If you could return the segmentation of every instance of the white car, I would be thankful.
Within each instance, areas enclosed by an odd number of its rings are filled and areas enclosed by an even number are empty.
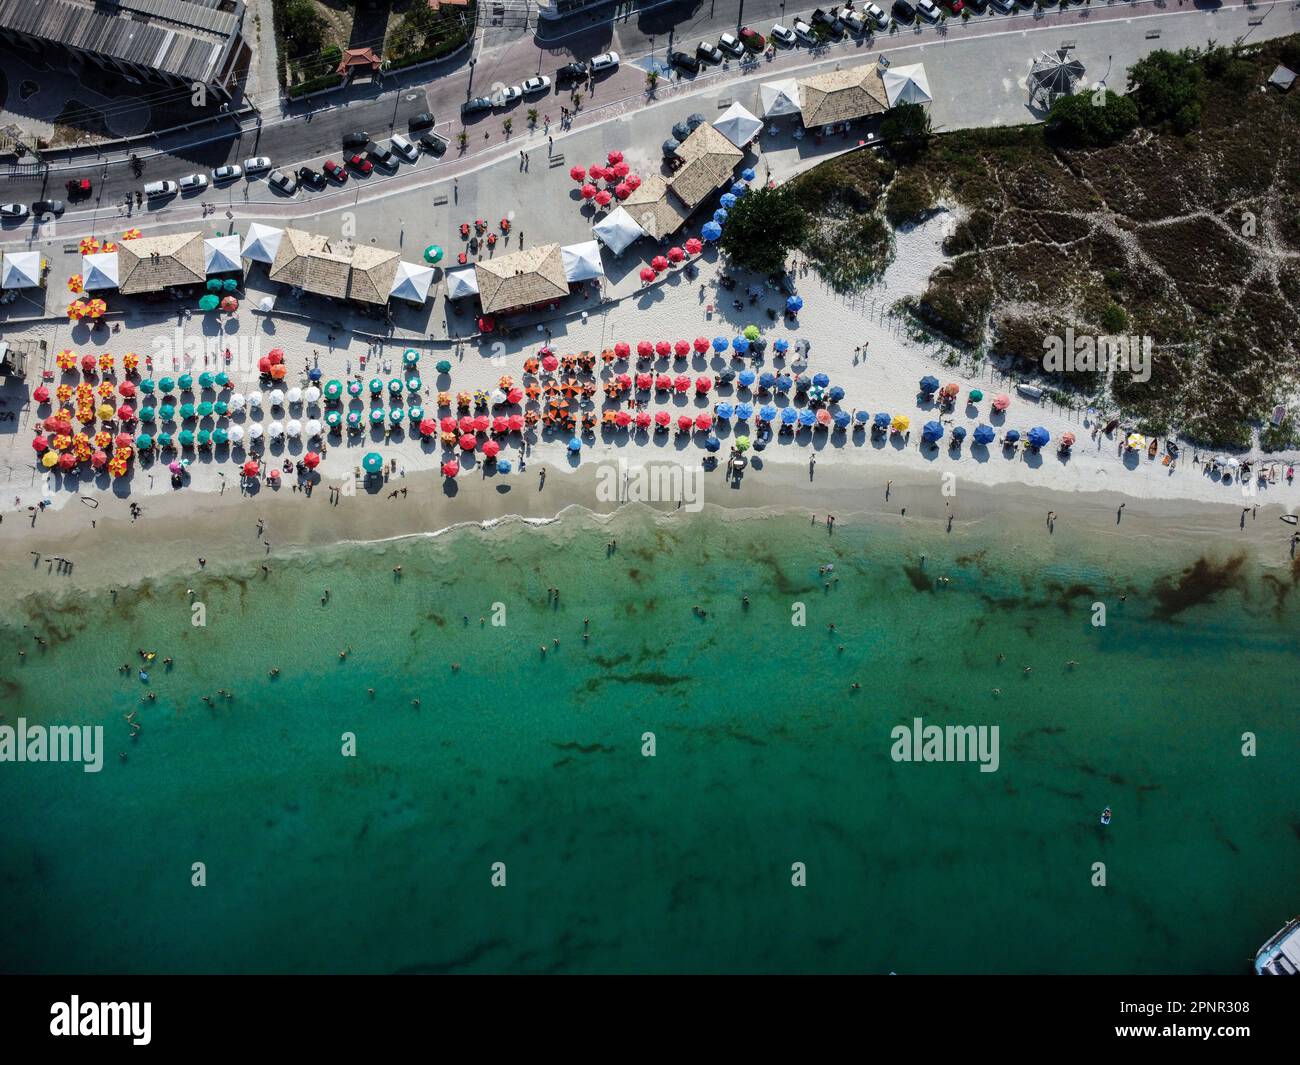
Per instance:
[[[216,168],[213,172],[213,178],[217,183],[237,179],[243,175],[243,168],[236,164],[230,164]]]
[[[917,0],[916,9],[921,17],[930,22],[937,22],[940,17],[940,12],[937,6],[933,2],[933,0]]]
[[[7,203],[0,206],[0,217],[8,219],[20,219],[25,217],[28,213],[28,209],[25,205],[18,203]]]
[[[176,195],[178,189],[177,183],[172,181],[164,180],[147,183],[143,186],[144,196],[151,198]]]
[[[866,28],[866,22],[858,13],[848,8],[842,7],[833,9],[832,13],[847,29],[856,34],[861,34]]]
[[[246,159],[243,164],[243,168],[246,173],[250,175],[263,172],[270,170],[272,165],[271,160],[267,157],[258,156]]]
[[[739,57],[743,55],[745,50],[744,45],[733,35],[729,33],[722,33],[718,40],[718,48],[734,57]]]
[[[292,195],[297,190],[297,179],[292,175],[276,170],[271,173],[268,180],[270,185],[286,194]]]
[[[884,29],[888,27],[890,21],[889,17],[880,7],[873,3],[867,3],[863,8],[863,13],[879,28]]]
[[[592,58],[590,62],[590,69],[593,74],[617,68],[620,62],[620,56],[616,53],[611,51],[603,53]]]
[[[793,31],[796,37],[808,44],[812,45],[816,43],[816,39],[809,25],[805,22],[799,19],[795,19],[793,25]]]
[[[551,80],[549,76],[540,75],[528,79],[523,82],[521,87],[524,95],[530,95],[547,91],[551,85]]]
[[[772,26],[769,36],[775,41],[786,47],[793,47],[797,44],[797,39],[793,31],[778,22]]]
[[[408,162],[413,163],[419,159],[419,149],[407,138],[399,134],[395,134],[390,138],[389,145],[390,149]]]
[[[991,5],[999,11],[1005,13],[1013,13],[1016,9],[1016,0],[990,0]]]
[[[522,98],[523,94],[523,89],[519,86],[509,86],[504,88],[502,101],[500,106],[506,106]]]
[[[179,179],[178,184],[182,193],[204,190],[208,185],[208,180],[206,176],[200,173],[195,173],[183,177]]]

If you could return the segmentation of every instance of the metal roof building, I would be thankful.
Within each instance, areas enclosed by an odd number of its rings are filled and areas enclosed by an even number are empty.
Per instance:
[[[237,87],[238,75],[250,50],[242,37],[245,0],[0,0],[0,38],[28,48],[47,50],[51,44],[106,70],[146,82],[161,82],[187,88],[202,83],[222,98],[229,98]]]

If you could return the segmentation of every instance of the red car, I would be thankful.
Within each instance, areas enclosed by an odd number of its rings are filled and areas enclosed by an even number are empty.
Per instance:
[[[744,46],[749,50],[753,52],[761,52],[766,46],[766,40],[762,34],[749,27],[743,27],[739,32],[739,39]]]
[[[964,0],[944,0],[945,4],[950,10],[954,16],[960,17],[965,7]]]
[[[368,175],[373,171],[373,165],[364,152],[352,155],[347,162],[361,174]]]
[[[323,170],[328,177],[341,184],[347,181],[348,175],[345,169],[332,160],[327,160],[323,166]]]

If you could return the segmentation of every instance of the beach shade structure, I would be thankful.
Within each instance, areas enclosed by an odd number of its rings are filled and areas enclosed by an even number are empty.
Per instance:
[[[729,343],[725,337],[718,336],[713,339],[712,344],[713,350],[718,353],[721,353],[726,351],[729,345]]]
[[[217,278],[209,278],[205,284],[206,291],[220,294],[222,287],[221,280]]]
[[[812,384],[817,387],[824,388],[830,384],[830,378],[825,372],[819,372],[812,377]]]
[[[604,273],[599,244],[595,239],[585,242],[561,247],[561,258],[566,279],[570,284],[598,279],[604,277]]]
[[[674,354],[679,359],[684,359],[689,355],[692,349],[691,342],[684,339],[682,339],[675,342],[674,347]]]
[[[332,428],[337,428],[342,424],[343,418],[343,412],[337,409],[331,409],[326,413],[325,418],[326,424]]]
[[[939,389],[940,385],[939,381],[931,375],[927,375],[920,380],[919,385],[919,389],[921,393],[928,396],[932,395]]]
[[[460,463],[454,460],[448,460],[441,465],[441,472],[445,478],[454,478],[460,473]]]
[[[215,377],[211,372],[205,371],[198,376],[198,383],[200,388],[206,390],[212,389],[215,383]]]
[[[186,429],[179,431],[178,440],[181,447],[192,447],[195,441],[195,435],[193,431]]]
[[[685,252],[689,255],[699,255],[703,249],[703,243],[698,237],[691,237],[686,240],[684,247]]]
[[[849,412],[840,410],[833,413],[833,421],[837,428],[843,429],[848,427],[852,421]]]
[[[959,425],[953,427],[950,433],[950,437],[953,442],[959,444],[963,441],[967,434],[965,427]]]
[[[932,420],[926,422],[922,429],[922,437],[923,441],[934,443],[942,438],[944,434],[943,426],[937,421]]]
[[[229,436],[228,431],[223,427],[217,427],[212,430],[212,442],[219,445],[227,443]]]
[[[1129,434],[1126,440],[1126,447],[1131,450],[1140,450],[1146,446],[1146,437],[1139,433],[1135,432]]]
[[[399,261],[388,293],[389,297],[416,304],[424,304],[435,279],[435,271],[429,266],[410,263],[405,261]]]
[[[0,271],[0,289],[17,289],[39,287],[41,283],[41,254],[35,251],[5,253]]]
[[[761,334],[759,329],[756,325],[750,324],[743,329],[742,334],[746,340],[752,344],[759,340]]]
[[[585,181],[587,174],[586,170],[581,166],[576,165],[570,168],[569,175],[572,180],[580,184]]]
[[[222,312],[230,313],[236,311],[239,305],[237,300],[234,296],[228,295],[220,299],[219,308]]]
[[[802,309],[804,305],[803,297],[796,295],[792,295],[787,298],[786,303],[786,313],[793,315],[797,315]]]
[[[147,394],[152,394],[156,391],[157,383],[153,378],[145,378],[140,382],[139,387],[141,392]]]
[[[735,409],[735,417],[737,421],[748,421],[753,415],[753,406],[748,403],[740,403]]]
[[[829,421],[829,413],[824,411],[816,412],[810,409],[805,409],[799,412],[799,424],[803,427],[812,427],[817,421],[817,413],[826,414]]]
[[[308,405],[315,405],[319,403],[322,394],[320,389],[314,386],[310,386],[302,391],[301,397],[302,401]],[[291,396],[293,391],[291,389]]]
[[[399,426],[405,417],[403,409],[399,407],[389,409],[388,419],[391,424],[395,426]]]
[[[831,386],[827,393],[827,398],[832,402],[840,402],[845,396],[845,390],[839,386]]]
[[[768,118],[801,113],[800,98],[800,86],[795,78],[787,78],[760,84],[760,99],[764,116]]]
[[[686,254],[682,248],[678,246],[674,246],[669,249],[667,255],[668,261],[674,265],[679,264],[685,260]]]
[[[266,428],[267,436],[273,439],[277,439],[285,435],[285,429],[283,423],[277,420],[269,423]]]
[[[649,283],[654,281],[656,277],[656,273],[652,268],[647,266],[642,268],[639,273],[640,279],[643,283]]]
[[[765,422],[771,422],[776,419],[778,412],[776,407],[770,404],[762,407],[759,413],[759,420]]]
[[[736,147],[743,149],[763,130],[763,122],[738,102],[735,102],[713,121],[714,128]]]
[[[748,182],[755,180],[756,174],[754,168],[746,167],[741,172],[741,177],[743,181]]]
[[[209,401],[202,401],[197,405],[196,412],[199,418],[206,418],[212,416],[214,409],[214,404]]]
[[[258,423],[252,423],[246,428],[247,435],[250,441],[256,441],[262,438],[264,434],[264,428]]]
[[[366,473],[370,474],[374,474],[379,472],[383,469],[384,461],[381,455],[375,452],[369,452],[364,457],[362,461],[362,466]]]
[[[360,411],[350,411],[346,416],[346,424],[350,430],[359,430],[362,424],[363,419]]]
[[[907,432],[910,427],[910,419],[905,415],[899,415],[894,417],[891,423],[891,427],[893,431],[903,433]]]
[[[879,412],[874,416],[873,423],[874,427],[881,430],[886,429],[892,424],[892,416],[886,412]]]
[[[173,442],[171,434],[167,432],[156,433],[155,440],[156,445],[161,449],[171,447]]]
[[[319,465],[321,458],[317,452],[311,451],[307,451],[303,456],[302,462],[305,467],[309,469],[314,469]]]
[[[615,343],[614,348],[614,353],[617,359],[627,359],[631,353],[631,347],[627,342],[620,341]]]
[[[441,374],[446,374],[450,372],[452,368],[452,363],[448,360],[444,359],[438,361],[434,368]]]
[[[244,427],[237,425],[231,425],[224,430],[230,442],[237,445],[241,443],[245,435]]]
[[[495,459],[500,451],[500,445],[495,441],[490,440],[485,442],[482,448],[482,452],[487,459]]]
[[[714,435],[710,434],[704,441],[704,446],[708,452],[717,452],[720,448],[721,444],[718,438]]]
[[[234,293],[239,288],[239,283],[237,279],[229,277],[221,280],[222,289],[226,293]]]
[[[512,465],[508,459],[498,459],[496,463],[497,471],[502,474],[506,474],[510,473],[512,469]]]
[[[1008,394],[999,394],[992,400],[992,405],[993,409],[1000,412],[1004,412],[1010,407],[1011,400]]]
[[[237,233],[204,239],[203,244],[205,275],[234,273],[242,271],[241,254],[241,243]]]
[[[994,429],[986,424],[980,423],[973,432],[973,439],[976,444],[987,445],[993,442],[996,438],[996,433]]]
[[[176,412],[176,408],[174,404],[170,403],[163,403],[159,408],[159,416],[161,420],[169,422],[174,419]]]
[[[196,416],[196,406],[192,403],[183,403],[180,407],[180,416],[182,420],[193,420]]]
[[[283,229],[252,222],[247,232],[241,252],[242,257],[269,265],[275,261],[283,236]]]
[[[794,382],[793,378],[785,374],[780,374],[776,376],[775,383],[776,390],[783,393],[788,392],[794,386]]]
[[[150,423],[154,422],[156,418],[156,408],[149,406],[145,406],[140,408],[138,413],[138,417],[141,422]]]
[[[724,208],[721,207],[714,211],[712,218],[714,223],[721,224],[726,222],[728,215],[728,211]]]
[[[715,410],[716,415],[719,420],[729,420],[733,417],[734,409],[730,404],[724,402],[718,404]]]
[[[436,264],[443,258],[444,252],[443,248],[436,244],[431,244],[424,249],[423,256],[425,262],[431,265]]]
[[[280,389],[276,388],[271,390],[268,396],[270,405],[274,408],[283,407],[286,401],[285,393]]]
[[[778,338],[774,343],[774,351],[778,354],[783,354],[787,352],[789,348],[789,341],[785,338]]]
[[[725,209],[729,209],[733,207],[737,201],[737,197],[733,194],[729,192],[723,194],[720,198],[720,206]]]
[[[592,226],[592,231],[594,236],[615,255],[619,255],[637,240],[646,235],[645,231],[625,208],[620,206]]]
[[[376,407],[371,410],[369,415],[370,421],[373,425],[382,425],[385,420],[385,415],[384,410],[380,407]]]
[[[741,435],[735,438],[735,448],[742,453],[750,448],[751,444],[750,436],[745,435]]]
[[[1074,433],[1067,431],[1061,435],[1059,447],[1061,451],[1067,451],[1072,447],[1075,442],[1076,438]]]
[[[220,299],[217,295],[209,293],[202,296],[198,302],[198,310],[205,312],[209,312],[217,310],[220,304]]]
[[[715,221],[711,221],[705,223],[701,230],[701,235],[705,241],[712,242],[716,241],[721,238],[722,230],[721,225]]]
[[[478,295],[479,291],[476,272],[473,268],[449,271],[446,275],[446,293],[448,299],[459,299]]]
[[[710,347],[710,342],[707,337],[699,336],[693,342],[694,351],[699,354],[704,354],[708,352]]]
[[[1050,440],[1050,434],[1046,429],[1040,426],[1034,426],[1028,432],[1026,438],[1031,447],[1037,449],[1046,446]]]
[[[1019,441],[1021,436],[1020,431],[1013,429],[1009,429],[1004,435],[1004,440],[1006,444],[1013,444]]]
[[[665,271],[669,268],[669,263],[666,257],[662,255],[656,255],[651,261],[650,265],[657,273]]]
[[[292,438],[300,438],[302,434],[302,423],[297,420],[290,420],[284,427],[284,432],[287,437]]]
[[[400,379],[394,378],[389,380],[388,385],[388,389],[389,393],[395,396],[401,394],[403,387],[403,383]]]
[[[783,425],[793,425],[797,424],[799,416],[799,412],[792,407],[786,407],[781,410],[780,418]]]
[[[673,138],[680,142],[685,140],[691,135],[692,129],[684,120],[676,123],[671,127],[671,131]]]
[[[749,339],[742,335],[734,336],[731,342],[731,346],[736,353],[743,354],[749,352],[750,343]]]
[[[142,450],[146,450],[152,448],[154,444],[153,437],[147,433],[140,433],[135,439],[135,446]]]
[[[764,391],[769,390],[775,387],[777,379],[776,375],[768,370],[758,376],[758,385],[760,390]]]
[[[596,193],[595,201],[598,206],[605,207],[609,205],[613,198],[613,194],[607,190],[601,190]]]
[[[353,380],[348,382],[347,387],[347,392],[350,397],[356,398],[361,396],[364,390],[363,386],[359,380]]]
[[[119,281],[119,273],[118,256],[116,252],[99,252],[82,257],[83,287],[85,291],[93,291],[117,289]]]
[[[260,469],[259,463],[255,460],[250,459],[243,464],[242,471],[245,477],[255,477],[259,475]]]
[[[903,104],[930,104],[932,100],[927,76],[922,64],[886,67],[881,74],[889,107],[893,108]]]
[[[406,414],[409,421],[416,422],[421,421],[424,417],[424,410],[421,406],[413,405],[406,409]]]
[[[571,453],[576,453],[580,451],[582,447],[582,442],[577,436],[570,438],[567,444],[567,450]]]
[[[308,372],[308,379],[314,383],[318,383],[323,376],[323,372],[317,367],[312,367]],[[218,384],[223,386],[228,384],[228,375],[223,373],[218,375]]]
[[[1076,58],[1070,58],[1070,48],[1060,48],[1053,52],[1043,52],[1031,67],[1028,79],[1030,104],[1043,110],[1049,110],[1059,97],[1073,94],[1085,71],[1084,65]]]
[[[689,131],[694,132],[699,126],[704,124],[707,120],[703,114],[697,112],[691,114],[687,117],[686,122]]]
[[[368,389],[372,396],[378,396],[382,394],[384,387],[384,383],[381,378],[375,377],[368,382]]]
[[[259,392],[249,392],[245,398],[247,405],[250,410],[257,410],[262,408],[266,401],[264,396]]]
[[[979,402],[984,398],[984,394],[981,389],[975,388],[970,390],[968,397],[969,401],[973,403]]]

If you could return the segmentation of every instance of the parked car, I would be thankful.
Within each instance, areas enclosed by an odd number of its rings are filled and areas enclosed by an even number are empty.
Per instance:
[[[491,99],[487,97],[474,97],[464,102],[461,106],[461,112],[462,116],[468,116],[482,112],[491,110],[493,106]]]
[[[395,154],[389,149],[372,141],[367,143],[364,154],[372,161],[386,168],[394,168],[398,165]]]
[[[589,62],[592,75],[615,69],[619,66],[620,58],[616,52],[608,51],[593,57]]]
[[[213,170],[213,180],[218,183],[237,179],[242,176],[243,172],[242,167],[236,164],[227,164],[219,167]]]
[[[143,190],[145,196],[151,198],[174,195],[178,190],[177,182],[164,180],[147,183],[144,185]]]
[[[720,65],[724,60],[724,56],[721,50],[714,45],[706,41],[700,41],[697,46],[696,53],[697,58],[716,65]]]
[[[866,30],[867,24],[863,17],[850,8],[832,8],[832,13],[845,27],[849,31],[854,34],[861,34]]]
[[[270,170],[272,165],[271,160],[267,157],[257,156],[244,160],[243,167],[245,173],[250,175],[263,172]]]
[[[523,97],[523,89],[519,86],[511,86],[504,88],[501,102],[499,106],[506,106],[515,102]]]
[[[680,51],[668,51],[667,60],[670,65],[693,74],[698,73],[700,66],[698,59],[688,53]]]
[[[270,185],[286,194],[291,194],[297,189],[297,182],[294,176],[277,170],[271,172],[268,181]]]
[[[878,6],[874,3],[869,2],[863,6],[863,14],[878,28],[885,29],[888,27],[890,20],[888,15]]]
[[[797,43],[797,38],[793,31],[784,25],[778,23],[773,25],[770,31],[770,36],[773,41],[785,47],[794,47]]]
[[[891,11],[894,18],[897,22],[908,25],[914,23],[916,16],[916,12],[912,5],[906,0],[895,0],[892,6]]]
[[[358,149],[363,147],[371,139],[369,134],[364,131],[354,131],[344,134],[342,141],[342,147],[347,148]]]
[[[360,173],[367,176],[373,172],[373,163],[366,157],[365,153],[359,153],[353,155],[347,160],[348,164]]]
[[[551,79],[543,74],[526,79],[521,86],[522,90],[525,95],[530,95],[545,92],[551,87]]]
[[[965,0],[965,6],[978,14],[982,14],[986,12],[988,7],[988,0]]]
[[[752,52],[762,52],[766,47],[766,40],[762,34],[749,27],[742,27],[739,33],[739,38],[744,47]]]
[[[718,42],[718,48],[734,57],[741,57],[744,53],[745,47],[738,38],[729,33],[724,33],[720,35]]]
[[[564,83],[583,80],[587,77],[588,69],[586,64],[580,61],[574,61],[559,68],[556,72],[556,80],[560,83]]]
[[[7,219],[13,220],[25,218],[28,213],[28,209],[25,205],[17,203],[7,203],[0,205],[0,217]]]
[[[436,157],[442,156],[446,151],[448,144],[446,140],[437,134],[431,131],[427,131],[419,136],[419,142],[422,147]]]
[[[183,177],[179,179],[178,184],[182,193],[201,191],[208,187],[208,179],[204,174],[198,173],[194,173]]]
[[[321,173],[310,167],[304,166],[299,168],[296,175],[300,184],[317,189],[325,186],[325,179]]]
[[[434,116],[426,110],[408,118],[408,130],[413,133],[433,127],[435,124]]]
[[[940,12],[937,6],[933,2],[933,0],[917,0],[916,7],[917,13],[928,22],[937,22],[940,17]]]
[[[323,172],[330,178],[340,184],[346,183],[348,179],[348,174],[345,168],[332,160],[327,160],[323,165]]]
[[[944,4],[951,12],[954,17],[960,17],[962,12],[965,8],[964,0],[943,0]]]
[[[795,19],[793,25],[793,31],[795,36],[805,44],[813,45],[817,43],[816,38],[810,26],[800,19]]]
[[[1005,14],[1014,13],[1017,7],[1016,0],[991,0],[992,7]]]
[[[389,140],[389,148],[397,155],[408,162],[413,163],[419,159],[419,149],[409,139],[395,133]]]
[[[40,215],[52,215],[57,216],[62,214],[65,209],[65,205],[63,201],[59,200],[50,199],[37,201],[33,203],[31,209],[33,214]]]
[[[65,182],[65,189],[70,200],[78,200],[87,198],[92,194],[93,184],[90,179],[82,178],[73,178]]]
[[[843,36],[845,29],[842,23],[831,12],[818,8],[814,10],[812,17],[814,24],[820,23],[826,27],[835,38]]]

